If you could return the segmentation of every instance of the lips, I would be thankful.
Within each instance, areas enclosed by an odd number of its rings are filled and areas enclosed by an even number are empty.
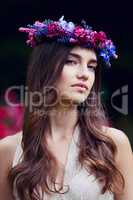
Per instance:
[[[74,84],[71,86],[76,86],[81,87],[87,89],[88,89],[87,85],[86,85],[82,83],[76,83],[78,84]]]

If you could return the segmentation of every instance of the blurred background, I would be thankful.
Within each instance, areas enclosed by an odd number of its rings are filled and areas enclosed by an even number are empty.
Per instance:
[[[102,99],[108,113],[109,118],[115,128],[123,130],[128,136],[133,148],[133,114],[132,99],[133,95],[131,91],[132,86],[133,66],[133,39],[132,6],[130,2],[126,1],[76,1],[52,1],[18,0],[6,0],[1,3],[0,20],[1,18],[0,57],[0,139],[13,134],[21,130],[23,122],[23,117],[24,109],[20,102],[20,95],[17,89],[10,93],[9,97],[13,102],[17,102],[19,106],[15,107],[7,105],[5,99],[9,87],[17,86],[16,87],[25,85],[26,73],[28,61],[32,49],[25,44],[26,38],[26,34],[18,32],[18,28],[26,26],[28,24],[32,24],[37,20],[42,21],[46,18],[51,18],[57,20],[64,14],[66,21],[80,22],[83,19],[97,31],[102,30],[106,32],[108,37],[112,39],[116,45],[119,58],[112,62],[112,67],[108,69],[104,67],[102,71]]]

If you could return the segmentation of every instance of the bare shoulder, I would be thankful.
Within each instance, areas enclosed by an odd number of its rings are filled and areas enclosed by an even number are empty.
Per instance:
[[[20,142],[21,142],[22,136],[22,131],[18,132],[16,134],[8,136],[0,140],[0,147],[1,151],[5,146],[8,150],[8,148],[15,146]]]
[[[3,163],[9,161],[9,163],[12,158],[15,152],[17,146],[20,141],[21,143],[22,135],[22,131],[18,132],[15,135],[9,136],[6,137],[1,140],[0,141],[0,160],[2,164],[2,162],[3,160]]]
[[[129,140],[129,139],[126,133],[123,131],[122,130],[111,127],[103,126],[104,133],[108,136],[114,141],[117,146],[125,144],[130,143]]]
[[[106,134],[114,141],[117,147],[117,152],[115,158],[116,164],[118,168],[123,176],[125,182],[125,186],[123,191],[121,195],[119,194],[115,195],[115,199],[117,200],[121,199],[122,200],[129,199],[127,200],[132,200],[133,198],[133,191],[132,187],[133,177],[133,153],[129,139],[125,132],[124,132],[121,130],[113,128],[110,128],[106,127],[105,129]]]
[[[18,143],[21,142],[22,134],[21,130],[20,132],[16,133],[16,134],[11,136],[7,136],[7,137],[1,140],[0,141],[0,197],[1,195],[0,199],[12,200],[14,199],[12,195],[12,191],[9,185],[8,179],[8,175],[11,168],[12,168],[12,164],[16,148]]]
[[[116,145],[117,148],[116,161],[118,164],[119,165],[123,160],[124,162],[124,157],[131,160],[133,158],[133,154],[131,144],[129,139],[126,133],[123,131],[122,130],[111,127],[103,127],[104,131],[104,133],[112,139]]]

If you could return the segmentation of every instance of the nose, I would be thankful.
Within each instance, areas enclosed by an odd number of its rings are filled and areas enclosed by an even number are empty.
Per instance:
[[[77,78],[84,78],[86,81],[89,77],[88,67],[87,69],[87,67],[80,67],[77,73]]]

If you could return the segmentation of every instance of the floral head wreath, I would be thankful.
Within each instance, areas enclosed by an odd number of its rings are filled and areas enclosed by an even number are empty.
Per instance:
[[[86,21],[82,20],[80,25],[77,25],[72,22],[68,22],[65,20],[63,15],[58,21],[54,21],[49,19],[45,19],[43,22],[37,21],[32,25],[27,25],[27,27],[21,27],[20,26],[19,31],[28,33],[28,40],[25,42],[32,47],[34,47],[41,43],[41,42],[45,42],[45,38],[49,38],[50,39],[55,40],[58,42],[65,43],[69,44],[82,45],[89,48],[93,48],[97,50],[99,56],[101,56],[106,64],[109,66],[111,66],[110,62],[110,58],[113,57],[113,58],[117,58],[116,52],[116,48],[111,40],[107,38],[106,34],[102,31],[98,32],[97,31],[93,31],[91,27],[86,24]]]

